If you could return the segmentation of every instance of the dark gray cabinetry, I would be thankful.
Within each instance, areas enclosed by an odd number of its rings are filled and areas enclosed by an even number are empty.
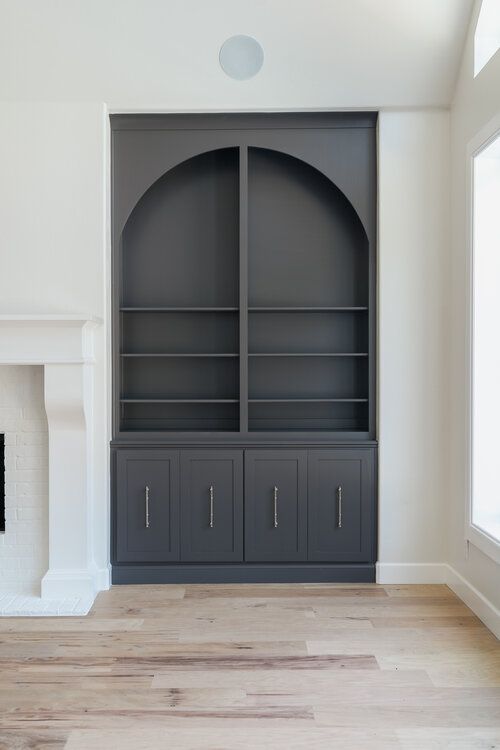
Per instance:
[[[112,236],[113,476],[113,582],[374,581],[376,553],[376,257],[377,217],[376,112],[338,113],[167,115],[111,115]]]
[[[163,562],[179,560],[179,452],[159,449],[151,450],[130,450],[118,451],[116,457],[116,562]]]
[[[374,481],[373,452],[365,450],[311,450],[308,455],[308,559],[316,561],[370,561],[373,556],[373,520],[374,505],[373,501]]]
[[[266,450],[258,451],[250,450],[245,452],[245,558],[249,561],[278,561],[285,562],[307,560],[307,466],[306,451],[278,450]]]
[[[202,450],[202,451],[181,451],[181,560],[188,562],[223,562],[243,560],[243,451],[224,451]]]

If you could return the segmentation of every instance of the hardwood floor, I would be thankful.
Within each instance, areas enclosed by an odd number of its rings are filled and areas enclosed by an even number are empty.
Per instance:
[[[0,748],[12,750],[157,750],[244,750],[262,748],[273,750],[471,750],[500,748],[500,643],[450,590],[443,586],[303,585],[121,586],[100,594],[88,618],[0,619]]]

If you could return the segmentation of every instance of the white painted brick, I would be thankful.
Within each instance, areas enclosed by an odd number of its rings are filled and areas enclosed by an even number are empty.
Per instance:
[[[18,407],[12,407],[0,405],[0,429],[3,424],[5,419],[18,420],[22,419],[23,415],[23,410]]]
[[[41,422],[47,425],[46,417],[44,409],[42,409],[36,406],[32,406],[28,407],[22,407],[22,418],[25,420],[36,420]]]
[[[16,484],[16,496],[36,495],[42,495],[46,489],[46,484],[43,482],[21,482]]]
[[[37,469],[42,470],[46,469],[47,462],[47,458],[42,456],[31,456],[27,457],[19,456],[15,459],[15,465],[18,470],[30,470]]]
[[[39,457],[48,462],[48,444],[42,444],[40,445],[14,445],[6,447],[5,452],[5,456],[9,458],[20,458]]]
[[[23,420],[21,423],[21,431],[30,433],[33,432],[37,433],[40,432],[44,432],[47,428],[47,423],[40,419],[32,419],[30,420]]]
[[[22,446],[27,445],[45,445],[48,441],[48,436],[47,432],[26,432],[17,434],[17,444]]]
[[[18,542],[21,544],[32,544],[34,545],[40,542],[40,535],[36,533],[23,532],[19,532],[17,535]]]
[[[20,496],[15,498],[15,503],[16,507],[21,508],[30,508],[39,507],[43,509],[46,514],[48,507],[48,496],[30,495]]]
[[[47,531],[48,513],[48,435],[43,392],[43,368],[27,366],[0,366],[0,432],[5,433],[5,456],[6,532],[0,535],[0,591],[20,593],[39,588],[40,581],[47,568],[48,535]]]
[[[44,478],[44,474],[43,470],[39,469],[25,470],[17,470],[15,469],[13,470],[6,471],[6,476],[8,479],[8,481],[13,481],[17,483],[38,483],[43,482]]]
[[[2,561],[2,572],[6,572],[14,570],[19,570],[20,566],[20,559],[16,557],[11,558],[7,558]]]
[[[16,509],[16,515],[19,520],[24,521],[33,521],[31,520],[41,521],[42,517],[43,509],[39,507],[34,507],[30,508],[20,508]]]

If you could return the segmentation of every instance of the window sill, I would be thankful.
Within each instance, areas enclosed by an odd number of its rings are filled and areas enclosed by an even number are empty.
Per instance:
[[[466,531],[466,539],[474,546],[497,563],[500,564],[500,542],[498,541],[484,530],[472,524],[468,524]]]

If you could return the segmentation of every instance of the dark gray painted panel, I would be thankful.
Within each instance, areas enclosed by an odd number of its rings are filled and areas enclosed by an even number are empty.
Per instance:
[[[364,225],[371,242],[375,243],[376,213],[372,190],[376,181],[376,152],[375,117],[370,113],[371,122],[365,127],[350,127],[357,116],[346,115],[345,128],[335,126],[340,114],[312,114],[303,116],[301,127],[258,127],[258,115],[248,122],[248,128],[230,127],[230,114],[223,129],[208,129],[202,125],[207,122],[202,115],[190,116],[191,124],[187,133],[181,123],[179,129],[169,127],[169,116],[165,116],[163,125],[147,131],[114,129],[112,120],[113,140],[113,182],[120,185],[120,193],[114,201],[113,233],[118,237],[131,211],[145,191],[166,172],[184,161],[209,150],[246,145],[282,151],[311,164],[331,179],[355,207]],[[363,114],[357,122],[362,124]],[[331,125],[326,124],[330,118]]]
[[[181,559],[186,562],[204,561],[208,562],[241,561],[243,557],[243,451],[214,451],[181,451]]]
[[[159,562],[179,560],[179,455],[177,451],[157,450],[126,450],[117,452],[116,509],[116,561],[121,562],[131,561],[150,562]]]
[[[279,450],[255,451],[245,451],[245,559],[249,561],[277,561],[288,562],[307,559],[307,472],[306,451]]]
[[[373,557],[375,489],[373,467],[373,453],[353,450],[308,451],[308,560],[339,561],[371,561]]]
[[[134,565],[136,566],[116,565],[112,568],[112,584],[195,583],[283,583],[298,582],[365,583],[375,582],[375,564],[331,565],[317,565],[313,564],[293,565],[268,564],[264,565],[245,563],[244,564],[206,565],[173,564],[165,566]]]

